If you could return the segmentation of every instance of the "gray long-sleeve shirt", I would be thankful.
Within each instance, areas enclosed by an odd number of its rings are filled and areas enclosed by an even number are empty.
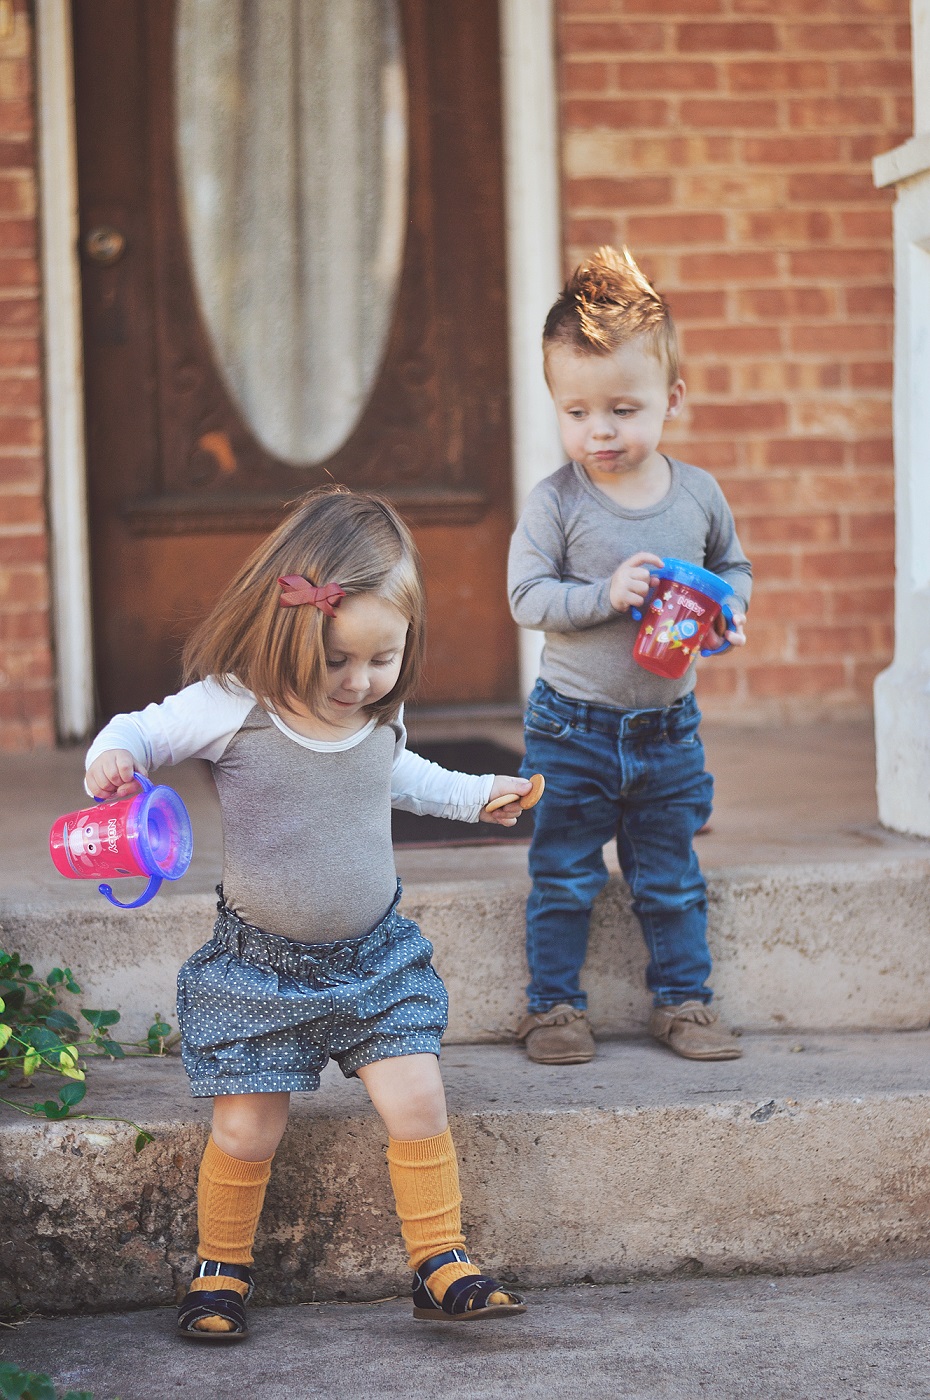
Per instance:
[[[695,665],[679,680],[668,680],[646,671],[633,660],[632,650],[639,624],[627,613],[618,613],[609,602],[610,577],[621,562],[642,550],[704,566],[727,581],[745,611],[751,593],[751,567],[740,545],[729,506],[719,485],[709,473],[670,457],[671,487],[661,501],[644,509],[624,509],[595,486],[578,463],[570,462],[538,484],[529,496],[511,541],[507,586],[513,618],[520,626],[545,631],[540,677],[564,696],[623,709],[665,708],[695,687]]]

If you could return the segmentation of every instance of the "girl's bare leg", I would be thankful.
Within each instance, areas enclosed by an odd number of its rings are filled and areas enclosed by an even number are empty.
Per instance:
[[[212,1138],[220,1149],[231,1157],[250,1162],[265,1161],[274,1155],[286,1128],[289,1109],[289,1094],[285,1092],[225,1095],[213,1098]]]
[[[362,1067],[358,1072],[373,1104],[383,1121],[390,1137],[396,1141],[408,1141],[428,1138],[444,1133],[448,1125],[444,1090],[437,1058],[432,1053],[422,1053],[387,1059]]]

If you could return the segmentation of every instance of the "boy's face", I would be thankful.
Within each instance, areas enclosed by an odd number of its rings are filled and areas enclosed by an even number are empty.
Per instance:
[[[669,388],[666,370],[643,337],[636,337],[608,355],[585,353],[558,343],[549,349],[546,359],[547,378],[558,416],[562,444],[568,456],[582,466],[595,483],[647,472],[656,466],[657,450],[665,423],[680,414],[686,388],[681,378]]]

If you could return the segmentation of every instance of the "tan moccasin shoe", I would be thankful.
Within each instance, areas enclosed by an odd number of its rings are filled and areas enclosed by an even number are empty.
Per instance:
[[[517,1040],[524,1041],[529,1059],[541,1064],[574,1064],[589,1062],[595,1056],[595,1043],[585,1011],[567,1003],[557,1005],[546,1012],[527,1014],[516,1031]]]
[[[695,999],[678,1005],[662,1005],[654,1008],[649,1021],[649,1032],[658,1040],[667,1045],[681,1057],[698,1060],[725,1060],[742,1057],[742,1049],[733,1034],[719,1022],[718,1014],[708,1006]]]

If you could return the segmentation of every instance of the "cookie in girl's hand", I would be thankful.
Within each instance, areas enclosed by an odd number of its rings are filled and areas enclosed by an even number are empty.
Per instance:
[[[531,786],[528,792],[522,796],[517,794],[507,794],[493,799],[487,803],[483,810],[484,814],[489,814],[513,802],[518,802],[522,810],[527,810],[535,806],[540,799],[545,787],[545,780],[542,774],[533,774],[530,779]]]

